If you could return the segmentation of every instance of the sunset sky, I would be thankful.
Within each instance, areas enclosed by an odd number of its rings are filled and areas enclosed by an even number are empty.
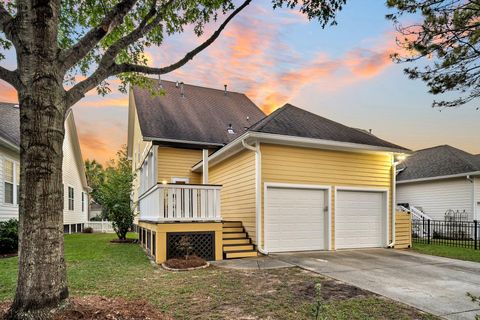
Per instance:
[[[234,20],[215,43],[183,68],[161,78],[222,89],[225,83],[231,91],[244,92],[268,113],[287,102],[320,115],[353,127],[373,130],[375,135],[408,148],[417,149],[443,144],[449,144],[472,153],[480,153],[480,111],[475,110],[476,104],[442,111],[430,107],[435,97],[428,94],[426,87],[422,82],[409,80],[403,73],[404,65],[394,65],[388,56],[396,50],[394,26],[384,16],[389,12],[382,1],[374,0],[350,1],[338,16],[338,25],[324,29],[315,21],[309,21],[295,10],[273,10],[269,0],[254,0],[252,4],[238,16]],[[84,158],[94,158],[103,162],[114,156],[121,145],[126,143],[128,97],[113,90],[112,94],[102,98],[93,91],[73,108]],[[174,61],[200,42],[188,29],[185,34],[168,39],[161,47],[149,50],[147,56],[152,66],[162,66]],[[0,82],[0,100],[14,102],[17,96],[10,87]],[[9,55],[3,65],[12,66],[13,55]]]

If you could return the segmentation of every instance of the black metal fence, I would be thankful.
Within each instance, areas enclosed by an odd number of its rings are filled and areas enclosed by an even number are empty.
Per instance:
[[[471,221],[448,221],[423,219],[423,220],[414,219],[412,222],[412,239],[414,243],[430,244],[434,244],[474,249],[476,250],[480,249],[480,226],[477,220]]]

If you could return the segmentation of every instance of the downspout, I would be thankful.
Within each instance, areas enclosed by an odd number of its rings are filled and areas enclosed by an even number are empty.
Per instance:
[[[269,253],[261,247],[262,232],[261,201],[261,157],[260,144],[258,141],[255,145],[255,147],[247,144],[245,140],[242,140],[243,147],[251,151],[255,152],[255,183],[256,205],[256,228],[257,250],[261,253],[266,255]]]
[[[396,225],[395,227],[396,219],[396,166],[397,164],[393,155],[392,156],[392,229],[392,240],[390,244],[388,244],[388,248],[392,248],[395,246],[396,230]]]

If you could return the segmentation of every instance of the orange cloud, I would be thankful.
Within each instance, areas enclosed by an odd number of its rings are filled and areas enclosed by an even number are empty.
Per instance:
[[[16,89],[15,89],[5,82],[4,81],[0,81],[0,101],[5,102],[15,103],[18,102],[18,97]]]
[[[393,64],[389,56],[398,49],[395,40],[395,35],[390,32],[377,39],[368,39],[369,43],[350,50],[338,56],[332,56],[322,52],[312,55],[307,52],[298,52],[283,40],[282,28],[284,24],[302,21],[307,21],[306,17],[291,10],[273,16],[254,6],[249,10],[255,10],[255,14],[246,14],[231,23],[219,39],[205,51],[195,57],[194,61],[171,73],[168,78],[206,86],[221,88],[225,82],[231,90],[244,92],[262,108],[265,112],[269,113],[297,96],[303,88],[314,85],[320,87],[322,91],[342,89],[357,82],[371,79],[379,75]],[[175,60],[171,57],[180,57],[199,40],[194,38],[189,38],[167,45],[155,52],[154,56],[161,56],[155,61]],[[266,25],[264,15],[272,20]]]

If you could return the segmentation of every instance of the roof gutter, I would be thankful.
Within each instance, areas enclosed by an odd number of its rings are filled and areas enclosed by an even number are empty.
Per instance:
[[[4,145],[5,147],[10,149],[16,152],[20,152],[20,147],[16,145],[1,137],[0,138],[0,145]]]
[[[266,133],[249,131],[244,134],[214,153],[209,158],[209,163],[212,165],[222,160],[230,155],[235,148],[240,149],[245,148],[243,141],[247,139],[254,139],[266,143],[286,145],[301,147],[305,147],[336,150],[361,152],[364,153],[380,153],[385,152],[392,153],[409,154],[413,151],[408,150],[375,146],[353,143],[311,138]],[[202,161],[192,167],[192,171],[200,170],[202,166]]]
[[[206,142],[196,141],[185,140],[171,139],[163,138],[147,137],[143,137],[144,142],[145,141],[153,141],[158,142],[173,143],[186,144],[197,145],[208,146],[223,147],[224,145],[225,144],[217,143]]]
[[[476,171],[472,172],[469,172],[451,175],[438,176],[415,179],[406,180],[398,181],[397,179],[397,184],[405,184],[409,183],[420,182],[438,180],[463,177],[480,175],[480,171]]]

